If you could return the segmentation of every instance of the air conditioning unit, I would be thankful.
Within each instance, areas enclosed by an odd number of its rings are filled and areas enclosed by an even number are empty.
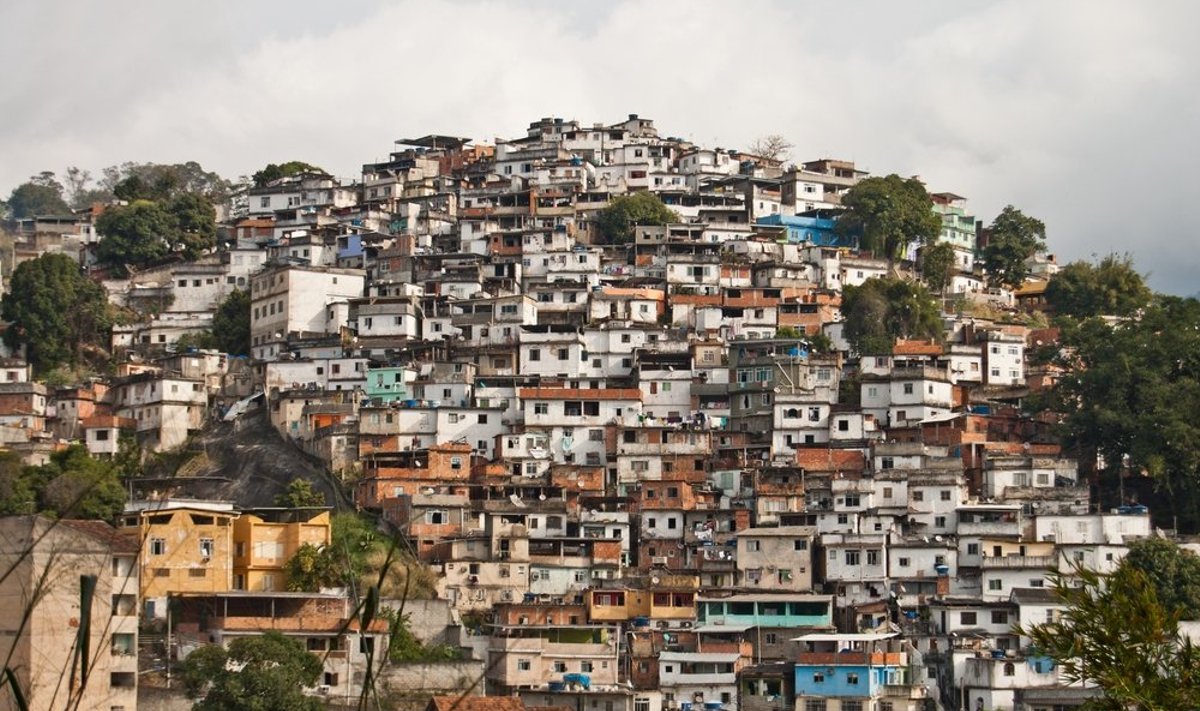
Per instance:
[[[668,559],[666,556],[653,556],[652,559],[652,565],[659,566],[666,566]]]
[[[331,690],[331,685],[321,685],[317,687],[318,693],[324,695],[329,694]]]

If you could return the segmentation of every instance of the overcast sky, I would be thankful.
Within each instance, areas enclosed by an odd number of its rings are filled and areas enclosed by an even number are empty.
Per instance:
[[[711,146],[742,147],[763,134],[781,133],[794,143],[793,159],[848,158],[875,174],[921,175],[931,190],[964,194],[977,215],[988,222],[1009,202],[1046,222],[1051,249],[1063,261],[1128,250],[1155,289],[1183,294],[1200,292],[1200,266],[1192,210],[1200,185],[1193,163],[1200,155],[1200,2],[1065,1],[805,2],[787,0],[455,1],[298,0],[191,3],[107,0],[5,0],[0,6],[0,80],[0,194],[36,173],[75,165],[93,170],[124,161],[180,162],[193,159],[231,179],[291,158],[313,162],[340,176],[355,177],[362,163],[385,157],[396,138],[437,132],[485,140],[523,135],[527,123],[545,115],[612,123],[632,112],[655,120],[660,132]]]

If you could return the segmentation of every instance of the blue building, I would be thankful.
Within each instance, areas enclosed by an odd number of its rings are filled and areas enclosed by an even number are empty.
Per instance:
[[[774,214],[757,219],[757,224],[769,226],[780,226],[784,228],[787,243],[829,247],[853,247],[853,240],[837,235],[834,231],[835,220],[826,218],[797,215],[788,215]]]
[[[795,638],[802,645],[794,666],[796,711],[878,711],[885,708],[894,711],[916,711],[923,708],[927,692],[923,684],[913,683],[916,676],[910,666],[909,657],[895,633],[812,633]]]

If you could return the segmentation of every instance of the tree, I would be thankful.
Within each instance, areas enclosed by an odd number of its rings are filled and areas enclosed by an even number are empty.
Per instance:
[[[292,160],[281,164],[269,164],[261,170],[254,173],[252,179],[255,187],[263,187],[278,179],[304,172],[327,174],[323,169],[314,165],[301,161]]]
[[[933,212],[932,202],[923,184],[915,178],[905,179],[893,174],[888,176],[867,178],[850,188],[842,198],[842,204],[847,210],[838,219],[835,228],[840,235],[858,238],[860,248],[870,251],[874,255],[892,260],[901,259],[910,243],[927,244],[935,240],[943,225],[940,216]]]
[[[62,518],[77,518],[113,521],[123,509],[127,496],[114,465],[91,457],[83,445],[76,444],[51,455],[51,461],[46,465],[31,468],[26,475],[38,490],[39,511],[54,514]]]
[[[40,374],[62,364],[77,365],[86,352],[93,352],[107,346],[109,321],[106,295],[103,289],[84,275],[75,261],[63,254],[46,254],[16,266],[11,279],[11,289],[0,304],[0,315],[12,325],[4,332],[5,343],[12,348],[25,347],[26,358]]]
[[[182,253],[187,260],[195,259],[204,250],[215,246],[216,236],[215,209],[210,199],[199,193],[184,193],[167,201],[166,208],[173,216],[176,224],[172,234],[171,249]]]
[[[174,216],[160,204],[147,200],[138,200],[126,206],[111,206],[96,219],[96,228],[101,237],[97,250],[97,257],[101,262],[115,266],[146,264],[167,255],[170,244],[177,241],[177,222]]]
[[[316,685],[323,669],[322,662],[299,641],[284,636],[276,631],[269,631],[260,636],[237,638],[229,644],[228,650],[218,645],[208,645],[195,650],[184,660],[182,674],[189,696],[200,699],[193,708],[199,711],[318,711],[324,707],[318,699],[305,694],[303,690]]]
[[[0,453],[0,515],[30,514],[37,510],[37,503],[36,494],[26,473],[25,468],[18,454],[6,451]]]
[[[201,350],[220,350],[219,342],[211,331],[204,330],[202,331],[185,333],[178,338],[174,344],[176,352],[185,352],[192,349]]]
[[[1092,701],[1089,707],[1107,711],[1191,709],[1200,707],[1200,650],[1179,634],[1178,619],[1161,604],[1152,585],[1142,571],[1123,562],[1110,576],[1103,576],[1091,570],[1079,570],[1074,576],[1056,575],[1053,590],[1066,607],[1059,619],[1020,631],[1030,638],[1037,651],[1050,657],[1060,665],[1062,678],[1069,683],[1092,682],[1103,691],[1105,697]]]
[[[231,187],[229,182],[216,173],[207,171],[196,161],[177,164],[134,163],[130,162],[105,168],[98,188],[126,201],[145,200],[165,202],[184,194],[196,194],[207,198],[214,203],[224,202],[228,198]]]
[[[233,355],[246,355],[250,354],[251,340],[250,326],[251,320],[251,301],[249,291],[239,289],[234,291],[218,306],[213,318],[213,334],[221,351]]]
[[[769,134],[756,139],[749,145],[748,152],[752,155],[767,159],[771,161],[780,162],[784,161],[789,157],[794,145],[780,134]]]
[[[888,277],[870,279],[859,286],[844,287],[841,310],[845,321],[844,334],[854,350],[861,354],[882,354],[891,353],[897,338],[916,338],[941,340],[943,333],[939,310],[933,297],[923,285],[902,279]]]
[[[277,496],[275,500],[276,506],[291,508],[323,507],[327,505],[325,494],[315,490],[311,482],[304,479],[294,479],[289,483],[286,493]]]
[[[53,172],[45,171],[13,189],[6,203],[13,219],[21,219],[44,215],[57,215],[70,214],[71,210],[63,197],[64,189]]]
[[[285,563],[286,582],[287,590],[295,592],[318,592],[322,587],[331,585],[330,580],[336,580],[337,572],[330,569],[333,559],[325,550],[310,543],[305,543],[297,549],[296,553]]]
[[[650,192],[643,191],[615,197],[610,202],[608,206],[598,212],[596,219],[601,236],[609,243],[616,244],[630,243],[634,240],[636,225],[663,225],[676,222],[680,219],[675,212],[666,207],[658,196]]]
[[[1060,413],[1062,439],[1086,468],[1101,460],[1104,466],[1097,473],[1102,505],[1108,507],[1128,502],[1120,491],[1129,475],[1147,475],[1154,486],[1149,503],[1158,524],[1191,532],[1200,528],[1200,425],[1194,414],[1200,411],[1200,301],[1160,295],[1136,317],[1112,324],[1098,318],[1063,322],[1060,349],[1053,363],[1064,371],[1043,402],[1030,404]]]
[[[953,277],[956,265],[956,254],[952,244],[945,242],[939,242],[922,249],[920,254],[921,274],[928,287],[935,292],[943,293],[950,284]]]
[[[1169,613],[1186,620],[1200,619],[1200,557],[1191,551],[1181,548],[1172,541],[1159,537],[1151,537],[1129,543],[1129,551],[1121,563],[1141,571],[1154,588],[1159,601]]]
[[[1128,316],[1149,303],[1153,295],[1140,274],[1134,269],[1131,257],[1110,254],[1095,264],[1085,261],[1077,261],[1067,265],[1052,277],[1046,286],[1045,297],[1047,302],[1057,315],[1079,318],[1098,315]]]
[[[1011,205],[1007,205],[988,228],[988,242],[983,251],[983,265],[992,286],[1007,286],[1014,289],[1023,284],[1028,273],[1027,260],[1045,247],[1045,227],[1041,220],[1026,215]]]

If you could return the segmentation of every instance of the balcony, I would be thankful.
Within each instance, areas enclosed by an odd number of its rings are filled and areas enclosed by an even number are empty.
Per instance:
[[[802,652],[797,655],[796,664],[812,666],[836,666],[840,665],[859,666],[900,666],[907,663],[907,654],[898,652]]]
[[[982,557],[980,567],[985,570],[1020,569],[1057,570],[1058,558],[1052,555],[1045,556],[1012,555],[996,557]]]

